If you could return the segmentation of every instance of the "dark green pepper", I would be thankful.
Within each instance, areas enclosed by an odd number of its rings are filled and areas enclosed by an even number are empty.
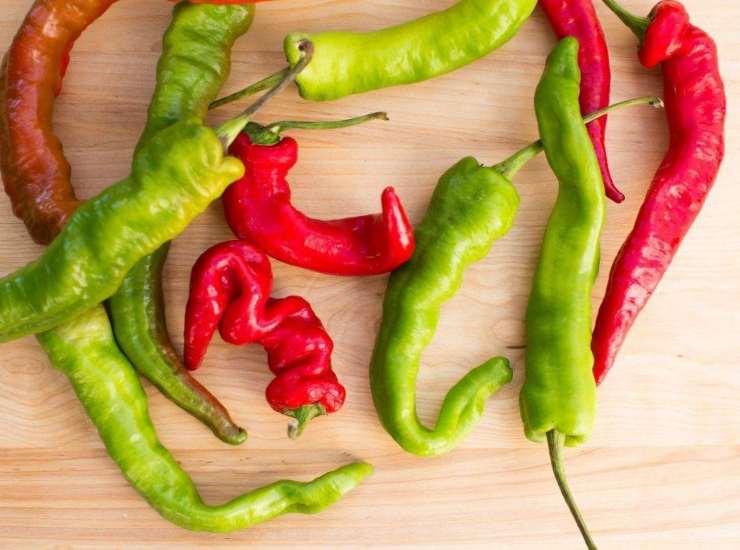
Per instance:
[[[137,146],[137,151],[159,131],[189,116],[203,120],[212,101],[229,75],[231,48],[236,39],[248,30],[253,20],[254,8],[249,5],[218,5],[181,2],[174,8],[172,21],[163,38],[163,48],[157,69],[157,82],[148,112],[147,124]],[[161,273],[169,248],[167,243],[154,254],[141,259],[128,274],[118,290],[109,301],[111,316],[117,341],[134,366],[167,397],[210,427],[219,438],[230,444],[238,444],[246,440],[246,432],[233,422],[223,405],[192,377],[184,367],[168,336],[161,285]]]
[[[605,214],[605,194],[599,164],[579,108],[580,72],[578,66],[578,41],[566,37],[551,53],[535,96],[535,105],[541,138],[548,161],[559,182],[558,196],[547,226],[529,301],[526,320],[527,334],[526,376],[520,397],[521,413],[527,438],[537,442],[548,440],[555,475],[588,546],[595,547],[573,500],[564,477],[560,454],[562,444],[575,446],[585,441],[591,433],[595,417],[596,387],[592,372],[591,327],[592,288],[598,271],[601,235]]]
[[[38,339],[48,354],[54,366],[66,375],[98,431],[110,455],[116,462],[131,485],[165,518],[177,525],[191,530],[225,532],[244,529],[286,513],[316,513],[335,502],[373,472],[367,463],[354,463],[330,472],[308,483],[283,480],[257,489],[219,506],[209,506],[203,502],[191,479],[159,441],[149,416],[146,395],[132,367],[118,348],[113,336],[107,315],[102,307],[97,307],[60,327],[39,335]]]

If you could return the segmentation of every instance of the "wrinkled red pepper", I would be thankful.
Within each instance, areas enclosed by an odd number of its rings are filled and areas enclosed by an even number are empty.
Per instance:
[[[243,241],[230,241],[213,246],[199,258],[193,267],[185,319],[185,365],[192,370],[199,368],[209,343],[217,327],[224,341],[237,345],[260,343],[267,351],[269,367],[276,376],[266,389],[266,397],[273,409],[296,419],[289,432],[292,438],[299,435],[308,420],[316,416],[337,411],[345,401],[345,390],[330,367],[333,342],[309,304],[302,298],[295,296],[278,299],[269,298],[272,288],[272,274],[269,260],[266,255],[253,246]]]
[[[269,255],[283,262],[320,272],[338,275],[370,275],[390,272],[410,259],[414,249],[413,230],[401,202],[392,188],[386,188],[382,195],[382,214],[325,221],[310,218],[291,205],[291,191],[286,178],[290,169],[297,163],[298,145],[292,138],[282,138],[276,144],[264,145],[255,143],[247,133],[243,133],[230,148],[230,154],[240,158],[245,166],[245,176],[228,188],[223,197],[226,219],[237,237],[254,243]]]
[[[641,63],[649,69],[661,64],[665,83],[664,100],[670,132],[669,149],[656,173],[632,231],[623,245],[612,267],[608,287],[596,321],[592,344],[595,360],[594,372],[597,383],[603,381],[635,319],[645,305],[668,268],[680,244],[698,215],[715,180],[724,154],[724,126],[726,111],[726,96],[718,65],[716,44],[704,31],[690,24],[688,14],[681,3],[671,0],[659,1],[648,19],[632,16],[611,0],[604,0],[642,40],[639,55]]]
[[[580,103],[582,115],[587,115],[609,106],[611,76],[608,50],[604,33],[595,10],[592,0],[539,0],[540,5],[545,13],[558,39],[570,36],[577,38],[580,44],[579,55],[579,64],[581,71],[581,82]],[[623,194],[616,186],[610,173],[605,145],[605,135],[608,117],[604,116],[593,121],[587,125],[601,169],[607,196],[616,203],[621,203],[625,198]]]

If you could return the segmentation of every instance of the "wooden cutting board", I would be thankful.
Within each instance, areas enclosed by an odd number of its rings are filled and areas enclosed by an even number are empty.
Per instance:
[[[128,486],[107,454],[64,378],[54,371],[32,337],[0,347],[0,548],[242,548],[381,548],[423,546],[439,548],[579,548],[581,542],[550,473],[546,449],[524,440],[516,401],[523,374],[524,310],[541,237],[557,186],[543,158],[538,158],[515,178],[523,199],[516,225],[482,263],[468,270],[460,293],[445,308],[436,338],[427,351],[419,381],[419,407],[424,420],[434,419],[443,394],[468,368],[497,353],[512,358],[516,380],[490,401],[483,421],[459,449],[439,459],[421,459],[402,453],[379,426],[369,395],[367,367],[387,278],[346,279],[324,276],[275,263],[276,295],[301,294],[311,301],[336,341],[335,367],[350,395],[341,413],[315,421],[297,443],[285,438],[285,418],[271,411],[262,394],[270,378],[261,349],[214,343],[198,376],[249,430],[251,439],[241,448],[229,448],[146,384],[161,439],[194,478],[208,502],[216,503],[280,478],[308,479],[357,457],[374,463],[376,474],[340,504],[316,517],[291,515],[242,533],[222,535],[191,533],[166,523]],[[574,491],[601,548],[739,548],[740,544],[740,208],[737,101],[740,96],[740,3],[717,0],[685,0],[695,22],[717,38],[730,102],[727,136],[728,154],[714,192],[662,285],[635,327],[610,378],[599,391],[599,416],[593,437],[583,448],[567,451],[567,466]],[[531,97],[554,36],[538,11],[509,44],[488,58],[435,81],[358,96],[327,104],[302,102],[293,89],[270,104],[258,117],[265,122],[281,118],[330,119],[387,109],[392,120],[337,132],[293,132],[301,144],[301,160],[291,176],[296,203],[310,214],[325,218],[377,211],[382,187],[394,184],[417,223],[440,173],[465,154],[487,163],[495,163],[537,136]],[[143,123],[171,5],[163,1],[127,0],[117,4],[79,40],[55,117],[81,196],[90,197],[128,172],[130,154]],[[282,68],[281,39],[288,31],[339,28],[367,30],[401,22],[450,5],[452,0],[285,0],[259,6],[254,28],[236,45],[229,91]],[[629,229],[644,192],[667,145],[663,113],[637,107],[610,117],[608,139],[614,176],[629,199],[621,206],[609,205],[602,266],[593,302],[598,305],[612,258]],[[180,346],[189,270],[196,257],[208,246],[231,237],[216,204],[175,242],[165,279],[171,333]],[[634,37],[599,4],[611,48],[614,100],[661,92],[661,75],[644,70],[636,61]],[[3,195],[0,199],[0,274],[10,272],[39,255]],[[0,0],[0,47],[6,47],[30,4],[30,0]],[[649,0],[623,0],[626,7],[640,13],[650,10]],[[220,112],[214,122],[236,112],[236,105]]]

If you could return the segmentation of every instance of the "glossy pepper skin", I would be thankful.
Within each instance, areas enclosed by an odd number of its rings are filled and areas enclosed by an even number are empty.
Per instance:
[[[103,441],[107,450],[131,485],[165,518],[178,526],[197,531],[228,532],[244,529],[287,513],[316,513],[337,501],[372,473],[372,467],[364,463],[349,464],[306,483],[283,480],[257,489],[218,506],[210,506],[204,503],[191,479],[159,441],[149,416],[146,395],[131,365],[117,347],[105,311],[101,308],[95,308],[61,327],[38,336],[55,367],[66,375]]]
[[[657,4],[649,19],[633,17],[626,20],[642,40],[639,53],[641,63],[649,69],[661,65],[664,81],[664,98],[670,135],[669,148],[653,179],[632,231],[625,241],[612,266],[608,285],[594,328],[592,346],[595,358],[594,375],[599,384],[604,380],[633,324],[666,272],[683,239],[699,214],[717,176],[724,154],[724,129],[726,114],[726,95],[719,69],[716,45],[710,36],[690,23],[688,13],[678,1],[664,1]]]
[[[521,413],[526,435],[531,441],[542,442],[551,430],[563,435],[566,446],[577,446],[589,437],[595,419],[596,389],[592,374],[593,358],[590,347],[592,287],[598,271],[600,240],[605,214],[604,190],[598,162],[582,119],[578,102],[580,79],[577,59],[578,41],[566,37],[551,53],[534,98],[540,133],[548,161],[559,182],[558,196],[547,226],[529,300],[526,318],[527,342],[525,380],[520,396]]]
[[[299,431],[310,417],[336,412],[344,403],[345,391],[331,368],[333,342],[309,304],[302,298],[294,296],[278,299],[269,298],[272,288],[272,273],[269,260],[262,251],[243,241],[230,241],[216,245],[203,253],[193,267],[185,320],[185,364],[191,369],[196,369],[201,363],[211,339],[217,328],[225,341],[238,345],[258,343],[265,348],[270,368],[276,376],[266,390],[266,398],[274,410],[297,419]]]
[[[382,195],[382,214],[325,221],[311,218],[296,209],[291,202],[291,192],[287,179],[288,172],[297,163],[298,143],[287,136],[271,146],[254,143],[246,132],[240,135],[230,148],[230,153],[245,164],[245,176],[227,188],[223,200],[226,218],[235,235],[256,245],[269,255],[284,262],[320,272],[338,275],[371,275],[389,272],[403,264],[410,258],[414,248],[413,228],[399,199],[392,188],[387,188]]]
[[[284,52],[292,66],[300,57],[299,41],[309,37],[315,47],[315,54],[310,66],[296,79],[302,97],[312,100],[329,100],[391,86],[420,82],[448,73],[488,54],[510,40],[534,10],[537,0],[460,0],[449,8],[397,26],[367,33],[336,32],[309,33],[294,32],[284,39]]]
[[[579,41],[579,64],[581,75],[580,105],[582,115],[587,115],[609,106],[611,75],[608,49],[604,33],[594,7],[593,0],[539,0],[540,5],[545,13],[556,35],[560,39],[571,35]],[[605,135],[607,123],[607,116],[596,119],[587,126],[601,169],[607,197],[620,204],[626,198],[616,186],[611,175],[605,145]]]
[[[157,81],[148,112],[147,123],[137,146],[138,151],[158,132],[184,118],[191,116],[204,120],[209,102],[213,100],[230,73],[231,48],[236,39],[248,31],[253,19],[255,9],[250,6],[221,6],[180,2],[174,9],[171,23],[164,36],[162,52],[157,69]],[[207,425],[222,440],[230,444],[241,444],[246,438],[246,432],[234,423],[224,406],[190,375],[183,365],[168,335],[161,281],[162,271],[169,248],[169,242],[153,254],[137,261],[109,302],[111,317],[117,341],[134,366],[167,397]]]
[[[150,254],[184,230],[191,220],[203,211],[231,183],[243,175],[243,165],[236,158],[224,156],[223,145],[214,131],[204,126],[196,119],[188,119],[166,128],[145,144],[134,157],[131,175],[84,204],[72,215],[64,229],[39,259],[0,280],[0,342],[43,331],[69,320],[113,295],[130,269],[143,257]]]
[[[116,0],[35,0],[4,58],[0,73],[0,164],[5,191],[10,197],[15,215],[22,219],[35,242],[46,245],[55,237],[79,203],[70,184],[71,169],[63,153],[62,145],[52,128],[54,99],[60,93],[71,50],[75,41],[85,29],[105,12]]]
[[[461,285],[464,270],[487,255],[494,242],[506,234],[512,225],[519,203],[519,195],[507,176],[494,167],[483,167],[473,157],[461,160],[443,175],[435,190],[428,210],[416,233],[416,249],[410,261],[392,274],[385,295],[382,321],[370,365],[370,381],[375,408],[384,427],[400,446],[410,453],[427,456],[443,454],[454,448],[476,424],[482,414],[486,399],[511,380],[512,371],[507,360],[501,357],[493,358],[472,370],[453,387],[446,396],[434,428],[425,427],[417,417],[415,385],[422,352],[433,338],[443,303],[451,299]]]

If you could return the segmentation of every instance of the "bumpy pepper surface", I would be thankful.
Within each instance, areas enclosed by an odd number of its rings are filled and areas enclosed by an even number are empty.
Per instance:
[[[584,116],[609,106],[611,78],[609,56],[605,35],[595,10],[593,0],[539,0],[540,5],[545,13],[557,37],[561,39],[570,35],[579,41],[579,65],[581,72],[581,86],[580,99],[581,111]],[[624,200],[624,196],[614,183],[609,167],[605,145],[605,136],[607,124],[606,116],[593,121],[587,125],[602,171],[607,197],[619,204]]]
[[[578,67],[578,42],[571,37],[562,40],[550,55],[535,95],[535,105],[541,138],[548,161],[559,182],[558,196],[547,226],[529,300],[526,319],[527,341],[525,380],[520,396],[521,413],[526,436],[535,443],[547,440],[556,479],[588,546],[595,547],[573,500],[563,474],[560,452],[562,445],[575,446],[585,441],[591,433],[595,417],[596,387],[592,374],[593,358],[590,347],[592,289],[598,270],[601,234],[605,216],[605,195],[599,164],[579,108],[580,73]]]
[[[271,256],[284,262],[320,272],[341,275],[369,275],[385,273],[397,268],[410,258],[414,248],[413,230],[400,200],[392,188],[387,188],[382,195],[382,214],[331,220],[310,219],[291,204],[291,192],[286,176],[298,159],[298,143],[289,136],[271,144],[255,143],[246,131],[231,145],[230,152],[245,164],[245,175],[226,190],[223,200],[226,219],[236,236],[254,243]]]
[[[61,327],[38,336],[55,367],[66,375],[96,428],[108,451],[132,486],[166,519],[184,528],[201,531],[226,532],[244,529],[286,513],[316,513],[335,502],[373,472],[367,463],[354,463],[330,472],[310,482],[280,481],[257,489],[219,506],[209,506],[203,502],[191,479],[159,441],[149,416],[146,395],[131,365],[117,347],[104,308],[95,308]]]
[[[0,279],[0,342],[47,330],[70,319],[105,300],[115,293],[128,272],[143,257],[150,254],[184,230],[191,220],[203,211],[231,183],[243,175],[243,165],[236,158],[224,156],[224,148],[219,136],[195,118],[168,127],[149,140],[135,155],[131,175],[84,204],[72,216],[63,230],[40,258],[18,271]]]
[[[632,231],[624,243],[612,266],[608,285],[594,328],[592,346],[595,358],[594,375],[598,383],[602,382],[612,366],[629,331],[666,272],[681,243],[699,214],[717,176],[724,154],[724,131],[727,103],[724,86],[719,68],[716,44],[708,34],[690,23],[688,13],[678,1],[663,1],[657,4],[649,18],[636,17],[627,13],[611,0],[606,2],[630,27],[641,39],[640,62],[647,68],[662,67],[666,112],[670,133],[670,146],[653,179]]]
[[[53,109],[55,97],[61,92],[63,78],[69,62],[69,55],[75,41],[88,26],[101,16],[117,0],[35,0],[4,58],[0,74],[0,166],[5,189],[11,200],[15,214],[23,220],[33,239],[40,244],[48,244],[57,234],[79,203],[70,184],[71,169],[62,151],[62,144],[53,131]]]
[[[416,233],[416,249],[410,261],[391,275],[384,301],[383,318],[370,365],[371,388],[376,410],[386,430],[406,451],[419,455],[438,455],[453,449],[476,424],[483,412],[485,400],[511,380],[512,372],[507,359],[500,357],[494,358],[473,369],[448,392],[434,428],[425,427],[417,417],[415,388],[422,352],[432,339],[437,326],[442,304],[452,298],[461,285],[464,270],[487,255],[495,241],[505,235],[512,225],[519,203],[519,196],[510,179],[517,170],[482,166],[473,158],[468,157],[458,162],[443,175],[435,190],[428,210]]]
[[[159,131],[188,116],[204,120],[208,107],[229,75],[231,48],[236,39],[249,29],[255,10],[249,6],[219,6],[181,2],[174,9],[171,23],[164,36],[162,54],[158,63],[156,87],[148,111],[147,123],[137,146],[137,150]],[[181,363],[168,335],[161,282],[162,269],[170,247],[167,243],[155,253],[140,260],[127,275],[119,289],[109,301],[111,316],[117,341],[135,367],[173,401],[209,426],[220,439],[231,444],[238,444],[246,440],[246,432],[235,424],[222,404],[191,376]]]
[[[263,252],[243,241],[231,241],[216,245],[203,253],[193,267],[185,320],[184,352],[186,365],[192,369],[198,368],[217,326],[224,341],[238,345],[258,343],[265,348],[270,368],[277,377],[267,386],[266,397],[273,409],[295,419],[289,430],[290,437],[297,437],[311,418],[337,411],[345,401],[345,389],[338,381],[331,365],[333,342],[308,302],[302,298],[293,296],[277,299],[270,298],[273,278],[269,260]]]

